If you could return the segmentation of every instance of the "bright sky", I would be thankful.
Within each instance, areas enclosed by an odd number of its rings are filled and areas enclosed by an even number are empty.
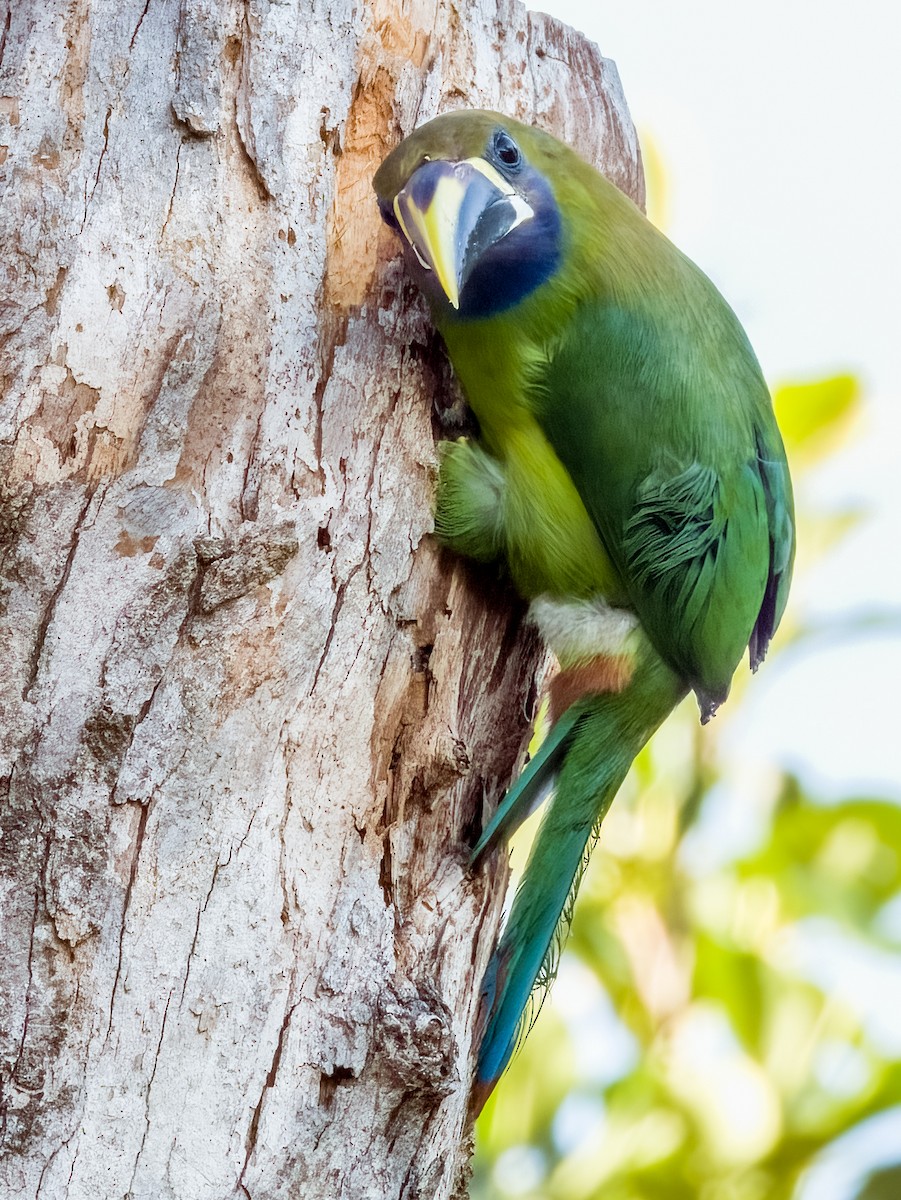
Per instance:
[[[709,0],[546,0],[541,6],[587,33],[618,66],[631,112],[643,138],[649,135],[662,159],[668,185],[667,233],[713,278],[742,319],[772,385],[851,370],[863,380],[866,396],[866,418],[854,448],[804,482],[801,503],[832,509],[864,505],[871,514],[859,531],[797,584],[792,596],[796,614],[818,620],[901,607],[901,91],[897,58],[901,49],[901,4],[871,0],[760,0],[752,6]],[[822,795],[836,797],[868,789],[901,797],[901,619],[893,633],[815,647],[759,674],[730,733],[751,760],[769,756],[802,772]]]

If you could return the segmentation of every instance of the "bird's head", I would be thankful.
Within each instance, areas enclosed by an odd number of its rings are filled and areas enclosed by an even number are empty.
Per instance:
[[[549,162],[566,148],[543,132],[493,112],[466,110],[444,114],[414,131],[385,159],[373,179],[383,220],[399,234],[412,276],[429,301],[437,318],[474,319],[488,317],[512,308],[555,274],[560,264],[563,232],[560,211],[546,171]]]

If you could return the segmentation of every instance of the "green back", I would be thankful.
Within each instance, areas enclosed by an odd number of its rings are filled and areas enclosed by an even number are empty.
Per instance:
[[[734,669],[749,642],[754,667],[762,658],[785,604],[793,545],[790,484],[783,449],[759,367],[736,319],[707,279],[684,259],[686,277],[679,297],[649,294],[633,304],[608,297],[584,302],[575,313],[544,378],[536,416],[571,477],[629,591],[631,602],[660,653],[696,690],[706,713],[725,698]]]

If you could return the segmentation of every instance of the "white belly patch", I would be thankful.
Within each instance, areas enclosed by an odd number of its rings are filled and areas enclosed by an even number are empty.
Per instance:
[[[630,636],[640,627],[637,616],[627,609],[612,607],[599,598],[592,600],[559,600],[546,596],[539,596],[530,603],[529,618],[537,626],[542,637],[562,665],[566,667],[604,655],[620,655],[628,652]]]

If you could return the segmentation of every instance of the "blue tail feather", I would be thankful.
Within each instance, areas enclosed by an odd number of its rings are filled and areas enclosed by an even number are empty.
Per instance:
[[[478,1112],[507,1065],[521,1037],[527,1032],[529,1001],[537,987],[546,991],[552,980],[579,882],[599,826],[637,753],[686,689],[661,662],[645,662],[642,669],[623,692],[586,698],[573,707],[578,709],[546,759],[558,773],[555,790],[535,841],[505,929],[487,969],[482,988],[483,1032],[473,1090],[473,1106]],[[507,827],[502,819],[489,833],[492,841]],[[512,803],[520,803],[524,787]],[[488,839],[483,835],[476,854]]]
[[[509,839],[516,830],[547,797],[554,785],[560,765],[568,747],[574,728],[587,709],[584,701],[571,706],[554,724],[537,751],[513,785],[508,790],[483,832],[471,855],[470,865],[475,866],[481,858],[503,840]]]

